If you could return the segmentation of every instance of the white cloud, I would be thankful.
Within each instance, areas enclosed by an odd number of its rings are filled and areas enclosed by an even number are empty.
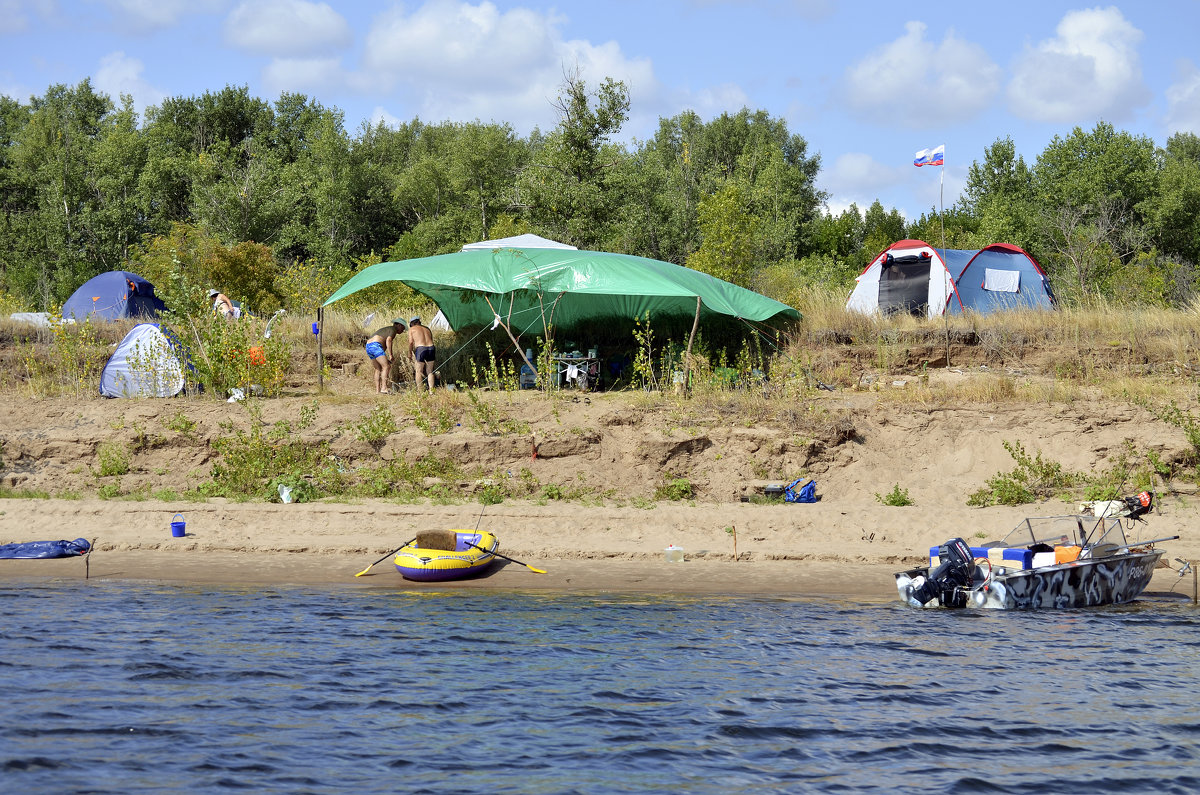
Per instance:
[[[176,26],[185,15],[214,11],[222,5],[222,0],[102,0],[112,13],[137,32],[150,32]]]
[[[27,30],[29,21],[21,0],[0,0],[0,34],[17,33]]]
[[[345,72],[337,58],[286,59],[277,57],[263,71],[262,77],[264,85],[274,94],[289,91],[309,94],[332,93],[344,85],[346,78]]]
[[[375,94],[388,93],[426,118],[505,120],[521,130],[552,127],[557,121],[551,102],[558,94],[565,74],[579,68],[581,78],[592,87],[607,77],[625,81],[632,93],[631,118],[638,115],[646,97],[657,96],[658,88],[649,59],[628,58],[614,41],[596,45],[584,40],[564,40],[559,30],[560,18],[517,7],[503,12],[486,0],[477,5],[457,0],[431,0],[410,13],[399,6],[377,17],[367,36],[363,71],[351,78],[361,92]]]
[[[224,39],[231,45],[248,53],[274,56],[278,58],[297,59],[334,54],[349,47],[353,40],[353,32],[345,19],[327,4],[295,0],[266,0],[262,2],[251,2],[247,0],[232,10],[224,24]]]
[[[1068,12],[1056,27],[1056,36],[1024,51],[1014,63],[1014,76],[1008,87],[1009,104],[1014,113],[1024,118],[1043,122],[1072,123],[1101,117],[1118,121],[1130,117],[1134,109],[1146,104],[1149,98],[1143,80],[1141,63],[1137,48],[1144,34],[1127,21],[1116,7]]]
[[[166,93],[145,81],[142,76],[144,65],[140,60],[127,56],[124,52],[116,51],[105,56],[101,60],[95,76],[95,85],[98,90],[109,95],[115,105],[119,108],[121,104],[120,94],[128,94],[133,96],[135,107],[143,115],[147,106],[160,104],[166,97]]]
[[[44,19],[51,17],[57,9],[57,0],[0,0],[0,35],[12,33],[22,33],[29,29],[30,17],[28,12],[32,11]]]
[[[1191,61],[1183,59],[1177,65],[1175,82],[1165,91],[1168,103],[1167,120],[1168,133],[1172,135],[1179,132],[1191,132],[1200,135],[1200,71]]]
[[[846,70],[843,80],[846,100],[851,108],[865,118],[888,117],[889,123],[914,128],[928,128],[971,118],[989,104],[1000,88],[1001,71],[980,46],[959,38],[949,30],[939,45],[925,39],[926,24],[912,20],[906,24],[906,34],[876,50]]]
[[[397,128],[406,121],[395,116],[381,106],[376,106],[368,117],[367,122],[372,126],[382,123],[386,126],[393,128]]]
[[[849,207],[850,203],[857,203],[861,212],[865,211],[873,201],[888,189],[902,184],[909,176],[907,167],[884,165],[868,154],[859,152],[848,152],[840,155],[830,164],[821,171],[818,177],[819,187],[830,194],[827,206],[836,214]]]

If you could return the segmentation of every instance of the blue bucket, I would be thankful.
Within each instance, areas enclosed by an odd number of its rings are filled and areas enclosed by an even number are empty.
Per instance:
[[[183,519],[182,514],[177,513],[171,523],[171,532],[173,537],[184,537],[186,534],[186,523]]]

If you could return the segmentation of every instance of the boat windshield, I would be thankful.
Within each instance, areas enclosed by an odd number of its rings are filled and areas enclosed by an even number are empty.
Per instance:
[[[1089,516],[1058,516],[1026,518],[1003,539],[1002,544],[1007,547],[1024,547],[1039,543],[1051,546],[1092,546],[1108,543],[1125,546],[1126,541],[1121,519],[1117,517],[1098,518]]]

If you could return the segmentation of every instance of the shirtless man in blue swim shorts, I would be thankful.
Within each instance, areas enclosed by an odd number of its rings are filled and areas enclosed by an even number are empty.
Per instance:
[[[383,394],[388,394],[388,373],[393,357],[393,341],[398,334],[403,332],[404,324],[402,319],[396,318],[391,326],[378,329],[368,340],[365,347],[367,355],[371,360],[374,367],[374,380],[376,392]]]
[[[436,354],[431,331],[426,327],[422,325],[419,317],[413,317],[410,321],[408,331],[408,344],[413,357],[415,375],[419,387],[421,381],[426,378],[431,394],[435,385]]]

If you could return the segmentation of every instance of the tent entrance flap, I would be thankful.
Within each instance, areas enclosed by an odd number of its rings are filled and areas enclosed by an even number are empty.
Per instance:
[[[879,283],[878,301],[880,309],[884,314],[911,314],[917,316],[924,316],[928,310],[929,288],[932,259],[928,257],[914,256],[895,258],[889,256],[884,262]]]

